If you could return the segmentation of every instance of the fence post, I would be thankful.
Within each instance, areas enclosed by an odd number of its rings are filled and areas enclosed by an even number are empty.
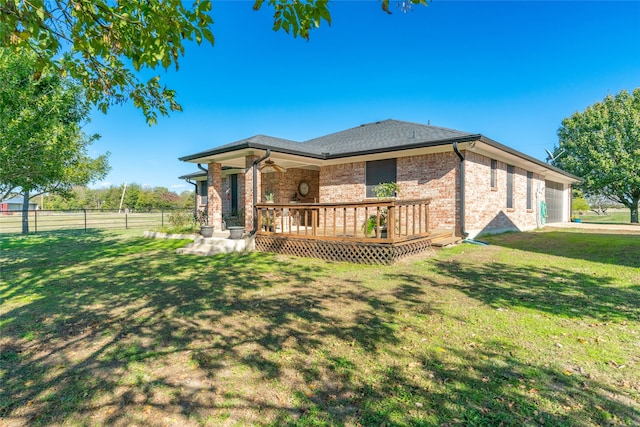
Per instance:
[[[83,208],[84,220],[84,230],[86,233],[87,229],[87,215],[86,208]]]
[[[161,228],[164,228],[164,208],[162,208],[161,211]]]
[[[34,210],[34,233],[37,234],[37,210]],[[27,215],[28,217],[28,213],[27,211]]]
[[[125,229],[128,229],[128,213],[125,209]]]

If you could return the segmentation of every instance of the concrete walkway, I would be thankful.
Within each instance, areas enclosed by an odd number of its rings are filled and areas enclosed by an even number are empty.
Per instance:
[[[585,223],[566,222],[562,223],[556,223],[546,224],[545,228],[565,228],[588,230],[595,230],[612,232],[634,234],[640,234],[640,225],[628,224],[605,224]]]

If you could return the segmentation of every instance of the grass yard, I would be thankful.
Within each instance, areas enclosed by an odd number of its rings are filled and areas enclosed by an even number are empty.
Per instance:
[[[557,230],[493,236],[489,246],[462,245],[391,267],[360,266],[256,253],[213,257],[177,256],[174,250],[185,242],[142,239],[137,232],[104,231],[43,233],[37,236],[0,238],[0,424],[4,426],[43,425],[218,425],[299,426],[538,426],[640,425],[640,234],[620,235]]]
[[[605,215],[599,215],[592,211],[585,212],[584,215],[579,216],[582,222],[589,223],[616,224],[630,224],[630,209],[609,209]]]

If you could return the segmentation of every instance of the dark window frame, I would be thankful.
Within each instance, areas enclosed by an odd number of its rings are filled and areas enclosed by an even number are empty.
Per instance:
[[[391,159],[387,159],[372,161],[367,161],[365,165],[365,176],[366,198],[375,198],[376,196],[373,190],[374,187],[382,183],[397,182],[397,161],[396,157]]]
[[[515,167],[512,165],[507,165],[507,180],[506,184],[507,190],[507,209],[514,209],[514,202],[513,198],[514,192],[514,183]]]
[[[204,181],[199,181],[198,190],[198,194],[201,196],[207,197],[208,195],[208,181],[206,180],[202,180]]]
[[[491,159],[491,163],[490,182],[490,188],[493,189],[497,188],[497,160],[493,159]]]
[[[527,188],[526,205],[526,209],[528,210],[532,210],[533,208],[532,192],[533,188],[533,172],[529,171],[527,173]]]

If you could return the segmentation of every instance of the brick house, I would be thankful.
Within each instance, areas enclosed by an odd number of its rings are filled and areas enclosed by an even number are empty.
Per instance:
[[[395,120],[386,120],[360,126],[302,142],[259,135],[179,158],[183,161],[197,163],[207,170],[183,177],[196,185],[200,206],[207,207],[211,224],[219,230],[224,217],[243,210],[246,228],[257,234],[256,241],[272,241],[265,248],[283,247],[283,241],[274,243],[278,238],[293,240],[304,229],[304,240],[327,240],[357,244],[416,244],[417,240],[433,240],[435,231],[446,231],[461,238],[513,230],[525,231],[543,226],[545,222],[570,221],[571,187],[579,178],[483,136],[450,129]],[[366,236],[361,225],[374,215],[379,226],[380,211],[385,222],[392,217],[395,227],[389,227],[390,237]],[[395,199],[382,202],[376,199],[372,189],[381,182],[396,182],[401,190]],[[265,203],[267,194],[273,194],[273,204]]]

